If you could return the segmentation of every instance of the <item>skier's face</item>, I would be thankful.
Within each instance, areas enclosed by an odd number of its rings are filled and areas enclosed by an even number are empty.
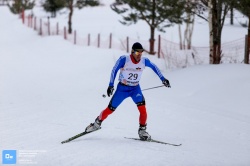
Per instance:
[[[140,61],[142,54],[143,50],[135,50],[133,54],[134,57],[137,62]]]

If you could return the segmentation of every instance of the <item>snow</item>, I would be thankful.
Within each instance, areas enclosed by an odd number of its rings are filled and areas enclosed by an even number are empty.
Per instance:
[[[171,88],[159,88],[143,91],[147,103],[148,119],[148,131],[154,139],[176,144],[183,143],[180,147],[124,139],[124,137],[137,137],[139,112],[131,99],[125,100],[116,111],[103,122],[101,130],[75,140],[66,144],[61,144],[62,141],[83,131],[99,114],[108,105],[110,98],[101,96],[106,93],[112,67],[120,55],[127,54],[120,50],[98,49],[94,47],[75,46],[58,36],[48,37],[41,37],[34,31],[23,25],[18,17],[11,14],[7,8],[1,6],[0,11],[1,29],[0,52],[0,150],[17,150],[17,165],[66,166],[72,165],[77,166],[106,166],[111,165],[120,166],[131,165],[140,166],[144,165],[173,166],[250,166],[250,107],[249,103],[250,95],[250,65],[240,64],[199,65],[183,69],[167,70],[165,64],[162,60],[144,53],[144,55],[156,64],[171,84]],[[141,88],[144,89],[160,85],[160,80],[150,69],[146,69],[141,80]],[[238,39],[240,32],[245,35],[235,27],[226,26],[225,28],[231,38]],[[202,43],[207,38],[196,36],[194,40]]]

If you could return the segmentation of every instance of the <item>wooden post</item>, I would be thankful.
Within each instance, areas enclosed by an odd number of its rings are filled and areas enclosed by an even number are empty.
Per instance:
[[[41,37],[43,33],[42,32],[42,19],[40,19],[40,28],[39,35],[41,35]]]
[[[245,38],[245,51],[244,62],[245,64],[249,64],[249,52],[250,54],[249,47],[249,42],[248,38],[249,40],[248,35],[246,35]]]
[[[112,33],[110,33],[109,48],[111,49],[112,45]]]
[[[161,46],[161,36],[159,34],[158,39],[158,58],[160,58]]]
[[[126,45],[127,48],[127,53],[129,53],[129,38],[128,36],[126,41],[127,47]]]
[[[249,63],[250,59],[249,61],[250,51],[250,33],[248,33],[248,40],[247,44],[248,48],[248,52],[247,56],[248,62],[247,64],[249,64],[250,62]],[[250,24],[249,22],[249,27],[248,31],[250,32]]]
[[[57,21],[56,28],[56,35],[59,35],[59,23]]]
[[[74,43],[76,46],[76,30],[74,30]]]
[[[22,9],[21,16],[22,20],[23,25],[25,22],[25,11],[22,7]]]
[[[47,22],[48,26],[48,34],[50,37],[50,17],[48,17],[48,24]]]
[[[33,15],[30,15],[30,27],[33,28]]]
[[[36,27],[36,17],[34,17],[34,30],[38,29]]]
[[[98,35],[98,45],[97,45],[99,49],[100,45],[100,32]]]
[[[64,39],[67,40],[67,31],[65,26],[64,29]]]
[[[28,27],[30,27],[30,15],[28,15]]]
[[[90,41],[91,37],[90,39],[90,34],[88,34],[88,46],[90,46]]]

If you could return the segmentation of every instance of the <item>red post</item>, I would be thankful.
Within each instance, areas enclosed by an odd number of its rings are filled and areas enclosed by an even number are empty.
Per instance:
[[[22,9],[21,18],[22,18],[22,22],[24,25],[25,21],[25,13],[23,7]]]
[[[244,62],[245,64],[249,64],[249,45],[248,41],[249,43],[249,38],[247,34],[245,37],[245,49]]]

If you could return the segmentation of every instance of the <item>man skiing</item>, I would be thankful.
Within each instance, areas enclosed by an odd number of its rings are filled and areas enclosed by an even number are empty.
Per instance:
[[[142,53],[144,50],[141,43],[135,42],[132,47],[131,55],[127,56],[123,55],[117,60],[115,65],[112,70],[109,85],[107,90],[107,94],[109,97],[112,96],[114,89],[114,83],[118,70],[120,70],[119,77],[119,82],[117,88],[106,109],[103,110],[100,114],[95,120],[95,122],[86,127],[85,132],[91,132],[100,129],[102,123],[109,115],[113,113],[116,109],[122,102],[122,101],[128,97],[131,97],[134,102],[137,106],[139,111],[139,128],[138,132],[140,140],[150,140],[151,137],[146,130],[147,122],[146,124],[147,118],[147,113],[145,104],[145,100],[140,87],[139,82],[143,71],[145,67],[149,67],[158,75],[162,82],[166,87],[171,87],[169,82],[162,74],[157,66],[151,62],[148,58],[142,57]]]

